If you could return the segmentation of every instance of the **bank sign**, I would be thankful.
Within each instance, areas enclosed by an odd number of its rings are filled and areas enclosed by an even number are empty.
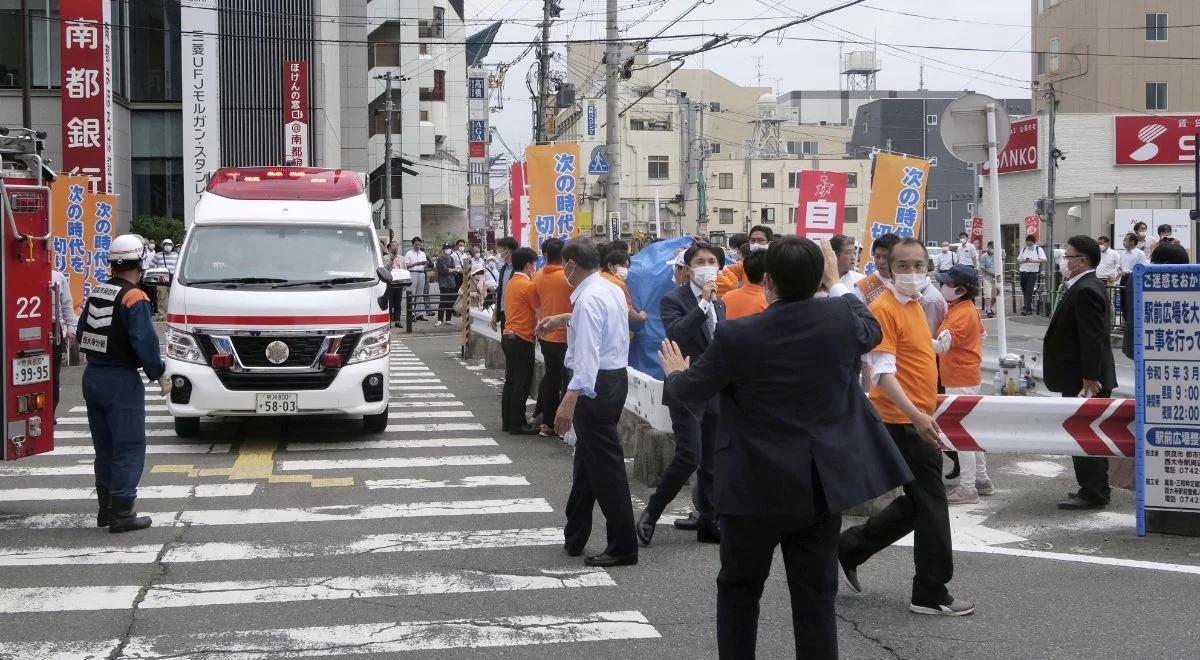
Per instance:
[[[1196,135],[1200,133],[1200,115],[1150,116],[1146,115],[1115,116],[1114,139],[1116,165],[1178,165],[1194,163],[1196,156]]]
[[[1039,155],[1038,150],[1039,122],[1038,118],[1028,118],[1020,120],[1012,121],[1010,125],[1010,137],[1006,147],[999,155],[999,174],[1004,174],[1027,171],[1033,171],[1039,169]],[[982,171],[983,176],[990,174],[990,167],[985,166]]]

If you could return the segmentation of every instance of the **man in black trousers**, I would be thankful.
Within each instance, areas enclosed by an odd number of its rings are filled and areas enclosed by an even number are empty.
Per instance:
[[[539,337],[564,325],[568,326],[566,366],[571,372],[565,392],[554,416],[554,431],[563,436],[573,425],[577,436],[574,459],[572,488],[566,505],[565,550],[570,557],[582,554],[591,531],[593,506],[598,503],[607,523],[607,545],[604,552],[584,559],[587,566],[609,567],[637,564],[638,556],[629,488],[618,426],[628,391],[627,363],[629,343],[628,313],[623,291],[600,276],[599,253],[587,238],[569,240],[562,252],[563,272],[571,292],[572,311],[545,317],[536,325]]]
[[[718,542],[719,534],[712,505],[713,473],[713,449],[719,423],[719,400],[716,396],[700,404],[691,406],[673,399],[665,392],[663,403],[669,408],[675,439],[674,457],[659,479],[656,489],[637,521],[637,533],[642,545],[650,545],[659,518],[693,473],[697,474],[695,525],[699,542]],[[667,340],[676,343],[684,357],[694,360],[704,353],[711,341],[717,324],[725,320],[725,306],[716,295],[716,276],[724,260],[722,248],[696,242],[684,252],[687,282],[666,294],[660,302],[660,313]]]
[[[665,340],[660,357],[666,374],[664,389],[673,399],[697,406],[720,394],[720,426],[715,449],[715,507],[721,530],[717,609],[718,646],[721,659],[754,658],[761,595],[776,546],[781,544],[791,598],[796,657],[820,660],[838,658],[835,601],[837,589],[837,541],[842,511],[909,481],[912,477],[857,382],[857,361],[880,341],[881,328],[862,303],[839,281],[836,256],[826,244],[822,248],[805,238],[790,236],[776,239],[767,250],[764,286],[769,306],[764,312],[719,324],[709,348],[692,364],[675,345]],[[822,283],[831,296],[814,298]]]
[[[504,299],[507,322],[503,329],[501,345],[505,358],[505,379],[502,394],[502,431],[516,435],[533,435],[537,430],[529,424],[526,415],[527,400],[531,390],[535,366],[534,334],[536,318],[535,311],[530,301],[532,285],[531,278],[535,270],[536,254],[530,248],[519,248],[510,255],[511,264],[505,266],[516,270],[509,280],[508,294]]]
[[[1112,309],[1105,284],[1094,274],[1102,256],[1098,242],[1089,236],[1077,235],[1068,239],[1060,269],[1068,288],[1054,313],[1044,339],[1044,377],[1047,388],[1066,397],[1110,397],[1117,384],[1110,337]],[[1072,457],[1079,490],[1057,505],[1060,509],[1073,510],[1103,509],[1108,503],[1110,496],[1107,457]]]

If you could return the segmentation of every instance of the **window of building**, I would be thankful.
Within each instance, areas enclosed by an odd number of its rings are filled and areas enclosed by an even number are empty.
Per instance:
[[[443,70],[434,70],[434,86],[432,92],[432,101],[445,101],[445,80],[446,72]]]
[[[664,180],[669,178],[669,156],[648,156],[648,178],[652,180]]]
[[[60,37],[59,4],[57,0],[32,0],[28,3],[30,16],[31,88],[57,87],[59,83],[59,53]],[[20,41],[17,35],[21,34],[20,0],[0,0],[0,34],[5,35],[0,41],[0,88],[20,88],[22,84]]]
[[[938,206],[938,200],[934,199],[929,199],[926,203],[926,210],[937,210]]]
[[[423,87],[419,89],[419,101],[433,101],[433,91],[431,88]]]
[[[788,224],[796,224],[797,220],[797,207],[789,207],[788,212]]]
[[[134,111],[130,116],[132,192],[132,209],[134,217],[150,216],[173,217],[184,217],[183,193],[184,189],[181,113],[169,111]]]
[[[630,130],[641,131],[671,131],[671,122],[669,118],[663,119],[642,118],[640,119],[630,119]]]
[[[858,174],[855,172],[847,173],[847,188],[858,188]]]
[[[1046,66],[1046,60],[1045,53],[1040,51],[1036,53],[1036,74],[1040,76],[1045,74]]]
[[[1168,40],[1167,35],[1167,13],[1146,13],[1146,41],[1166,42]]]
[[[426,42],[420,42],[419,45],[419,55],[429,55],[429,44]]]
[[[775,177],[774,173],[760,173],[760,189],[774,189],[775,185]]]
[[[932,167],[937,167],[938,165],[938,159],[936,156],[928,159],[931,168]]]
[[[180,7],[179,3],[142,2],[128,4],[129,16],[130,55],[129,98],[133,100],[156,101],[177,101],[181,99],[181,73],[179,68],[181,62]]]
[[[378,110],[372,113],[369,131],[370,136],[386,134],[387,126],[387,110]],[[401,113],[397,110],[393,110],[391,120],[391,131],[393,135],[401,133]]]
[[[1165,82],[1148,82],[1146,85],[1146,110],[1168,110],[1168,84]]]
[[[733,173],[718,173],[718,185],[719,189],[733,189]]]
[[[368,68],[383,67],[398,67],[400,64],[400,49],[398,44],[390,43],[377,43],[371,45],[368,51]]]
[[[968,214],[974,214],[975,210],[975,204],[972,202],[968,202],[967,205],[967,210]]]
[[[734,221],[734,210],[731,208],[722,208],[718,210],[719,225],[732,225]]]
[[[1059,37],[1055,37],[1050,40],[1049,72],[1056,73],[1059,71],[1060,63],[1060,59],[1059,55],[1061,46]]]
[[[788,189],[797,189],[799,186],[800,172],[788,172]]]
[[[430,121],[429,116],[429,110],[419,110],[419,121],[426,122]]]
[[[938,122],[938,116],[935,114],[927,114],[926,117],[926,122],[928,126],[937,126]]]
[[[775,209],[772,207],[764,207],[760,209],[760,222],[764,224],[775,224]]]
[[[433,9],[433,20],[427,20],[422,19],[418,21],[418,37],[423,38],[443,38],[444,34],[444,8],[435,6]]]
[[[1043,13],[1045,9],[1045,0],[1037,0],[1037,12],[1039,15]]]
[[[717,142],[709,142],[709,148],[710,154],[721,154],[721,144]]]
[[[819,152],[819,146],[817,141],[786,141],[787,152],[791,155],[802,156],[816,156]]]
[[[844,225],[847,224],[853,223],[857,224],[858,220],[858,207],[854,206],[846,206],[844,209],[844,215],[843,219]]]

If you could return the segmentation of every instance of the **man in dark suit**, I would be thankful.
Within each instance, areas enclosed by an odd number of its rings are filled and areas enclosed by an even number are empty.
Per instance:
[[[665,341],[661,357],[666,375],[664,395],[696,407],[720,393],[721,416],[715,451],[715,508],[721,531],[721,569],[718,579],[718,645],[721,658],[754,658],[760,599],[776,545],[781,545],[790,590],[797,658],[837,658],[837,632],[834,602],[837,589],[837,545],[841,511],[910,481],[913,477],[857,382],[857,361],[881,340],[880,325],[839,280],[836,255],[804,238],[792,236],[778,238],[767,250],[764,289],[770,305],[764,312],[719,324],[710,347],[692,364],[675,345]],[[828,298],[813,298],[822,282],[831,292]]]
[[[655,491],[638,519],[636,530],[641,544],[650,545],[657,521],[665,509],[675,498],[693,473],[698,474],[698,487],[695,494],[695,526],[698,541],[718,542],[719,534],[712,506],[713,472],[712,454],[719,421],[719,403],[716,397],[692,406],[670,398],[669,393],[664,395],[664,404],[669,408],[675,439],[675,452],[672,460],[660,478]],[[722,248],[702,243],[695,243],[683,253],[687,282],[666,294],[660,302],[660,312],[667,340],[674,342],[688,359],[696,359],[707,350],[718,322],[725,321],[725,306],[716,295],[716,277],[724,257]],[[689,523],[685,520],[681,528],[687,528]]]
[[[1054,313],[1044,339],[1043,362],[1044,377],[1047,388],[1066,397],[1110,397],[1117,384],[1110,337],[1112,309],[1105,284],[1094,274],[1102,256],[1098,242],[1089,236],[1077,235],[1068,239],[1060,269],[1068,288]],[[1079,490],[1057,506],[1061,509],[1074,510],[1102,509],[1108,504],[1110,496],[1107,457],[1072,457]]]

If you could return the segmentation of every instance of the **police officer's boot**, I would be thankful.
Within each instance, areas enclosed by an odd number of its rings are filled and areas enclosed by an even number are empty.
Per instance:
[[[96,485],[97,501],[98,505],[97,522],[97,527],[105,527],[109,526],[110,520],[110,497],[108,488],[100,485]]]
[[[144,516],[137,516],[134,510],[135,498],[125,498],[111,497],[109,533],[120,533],[145,529],[151,526],[151,518]]]

